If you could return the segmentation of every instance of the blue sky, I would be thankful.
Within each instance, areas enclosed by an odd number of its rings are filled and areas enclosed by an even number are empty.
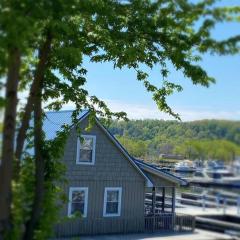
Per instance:
[[[240,56],[225,57],[213,56],[205,56],[201,64],[207,71],[210,75],[216,78],[217,82],[208,88],[192,85],[189,79],[185,79],[180,72],[173,71],[170,78],[182,84],[184,90],[180,93],[176,93],[168,98],[168,102],[173,109],[181,115],[182,120],[186,121],[191,120],[211,118],[240,120],[240,74],[239,70],[240,66]],[[86,63],[88,70],[88,82],[86,86],[90,94],[96,95],[108,103],[112,110],[117,111],[126,111],[130,118],[149,118],[172,119],[167,115],[163,114],[158,111],[156,106],[151,97],[151,94],[147,93],[142,84],[136,80],[135,72],[127,69],[119,70],[113,70],[112,64],[92,64]],[[150,73],[151,79],[154,83],[162,80],[157,67]]]
[[[184,90],[180,93],[176,93],[168,98],[169,105],[177,112],[181,115],[182,120],[187,121],[202,119],[225,119],[240,120],[240,56],[220,56],[204,55],[201,65],[209,74],[215,78],[217,82],[208,88],[194,85],[179,72],[176,72],[170,65],[171,74],[169,79],[182,84]],[[143,85],[136,80],[136,76],[134,72],[126,68],[119,70],[114,70],[111,63],[97,64],[90,63],[86,58],[84,65],[88,68],[88,73],[87,77],[88,81],[86,87],[90,94],[93,94],[106,101],[111,109],[115,111],[127,111],[129,118],[148,118],[171,119],[171,117],[160,112],[151,98],[151,94],[147,93]],[[215,37],[219,39],[236,34],[240,34],[240,29],[239,24],[219,24],[213,33]],[[161,81],[161,77],[159,73],[159,68],[155,67],[152,71],[149,72],[151,81],[156,84]]]
[[[240,120],[240,53],[236,56],[216,56],[207,55],[203,56],[203,60],[200,65],[207,71],[209,75],[214,77],[217,82],[208,88],[193,85],[189,79],[184,78],[181,72],[176,72],[170,65],[171,74],[169,80],[180,83],[183,87],[182,93],[176,93],[168,98],[168,102],[175,112],[180,114],[182,121],[188,121],[202,119],[221,119]],[[135,73],[131,70],[125,68],[121,70],[114,70],[112,63],[97,64],[91,63],[85,58],[84,65],[88,70],[86,87],[90,95],[95,95],[106,102],[112,111],[125,111],[129,118],[136,119],[152,118],[155,119],[173,119],[168,115],[163,113],[158,110],[154,102],[150,93],[147,93],[142,83],[137,81]],[[233,35],[240,34],[240,22],[228,24],[230,23],[219,24],[213,32],[214,37],[218,39],[223,39]],[[159,68],[156,67],[149,72],[151,81],[156,84],[162,81],[159,72]],[[222,4],[236,5],[240,5],[240,0],[222,0]],[[73,109],[74,105],[68,104],[64,109]],[[26,97],[23,93],[20,98]]]

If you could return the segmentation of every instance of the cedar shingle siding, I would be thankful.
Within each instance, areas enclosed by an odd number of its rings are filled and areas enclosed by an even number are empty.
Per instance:
[[[96,156],[94,165],[76,165],[77,139],[77,135],[75,129],[72,130],[66,145],[63,160],[67,167],[66,176],[68,180],[68,184],[65,187],[65,191],[68,197],[69,187],[88,187],[88,202],[87,217],[79,219],[70,219],[56,227],[57,236],[72,236],[82,234],[96,234],[109,233],[132,232],[137,232],[144,231],[144,202],[145,180],[143,176],[139,172],[120,151],[99,126],[95,125],[89,132],[83,130],[81,134],[88,135],[96,135]],[[104,190],[105,187],[122,187],[121,216],[119,217],[103,217],[103,212]],[[67,217],[67,203],[62,211],[62,215]],[[81,122],[81,127],[84,128],[87,123],[87,118]]]

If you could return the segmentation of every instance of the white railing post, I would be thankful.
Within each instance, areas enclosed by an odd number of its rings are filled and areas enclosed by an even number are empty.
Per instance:
[[[156,221],[155,217],[156,205],[156,188],[154,187],[152,187],[152,204],[153,218],[153,232],[155,229],[155,221]]]
[[[217,210],[221,209],[220,208],[220,201],[221,197],[219,193],[218,193],[216,197]]]
[[[240,195],[237,199],[237,215],[240,215]]]
[[[224,197],[223,202],[223,213],[225,216],[226,213],[227,201],[226,197]]]
[[[206,205],[206,198],[205,193],[202,197],[202,201],[203,199],[202,203],[203,211],[205,211]]]

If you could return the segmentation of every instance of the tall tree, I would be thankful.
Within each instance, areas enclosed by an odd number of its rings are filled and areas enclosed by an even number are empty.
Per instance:
[[[11,202],[11,185],[13,164],[14,148],[14,143],[15,129],[16,119],[17,97],[17,90],[19,81],[20,57],[20,52],[18,48],[11,48],[9,51],[9,63],[7,80],[5,102],[6,100],[6,108],[4,116],[3,135],[1,160],[0,171],[0,208],[1,212],[0,217],[0,231],[4,230],[2,229],[9,230],[10,228],[10,207],[9,202]]]
[[[1,111],[4,105],[3,131],[0,168],[0,238],[1,238],[3,230],[9,230],[11,225],[10,220],[11,184],[13,169],[14,149],[15,133],[17,102],[19,80],[20,74],[22,47],[24,36],[24,30],[22,33],[20,28],[16,28],[16,24],[21,24],[24,26],[26,23],[22,15],[15,18],[16,9],[9,11],[9,7],[12,8],[11,3],[5,1],[1,1],[0,6],[1,13],[0,14],[0,53],[1,51],[0,61],[1,91],[4,86],[5,88],[5,99],[1,98]],[[16,22],[11,21],[14,17]]]
[[[34,14],[38,11],[30,8],[35,4],[25,4],[19,1],[11,1],[3,0],[0,3],[0,61],[1,90],[5,89],[5,99],[1,98],[1,111],[4,106],[3,136],[1,154],[0,177],[0,237],[3,237],[3,231],[7,232],[11,228],[10,209],[12,200],[11,195],[13,171],[14,151],[15,145],[16,115],[18,104],[18,98],[17,100],[20,85],[23,77],[22,72],[26,65],[26,59],[29,54],[28,52],[33,49],[37,39],[37,34],[41,25],[39,20],[36,28],[37,19],[40,17]]]
[[[16,168],[15,175],[18,176],[19,172],[20,165],[19,164],[21,157],[24,145],[24,142],[26,138],[26,134],[29,127],[29,122],[31,118],[31,112],[32,114],[34,100],[36,93],[39,89],[40,84],[43,80],[44,75],[46,70],[49,58],[50,50],[51,48],[52,36],[49,29],[47,30],[46,31],[46,36],[42,45],[40,48],[39,53],[39,61],[36,68],[31,86],[29,96],[27,100],[27,102],[25,106],[23,116],[21,120],[21,125],[19,128],[16,141],[16,150],[15,154],[16,160]]]
[[[33,239],[34,235],[34,230],[37,223],[40,217],[41,212],[42,208],[41,205],[43,204],[44,196],[44,175],[45,161],[43,156],[44,136],[42,126],[42,119],[43,115],[42,108],[42,97],[43,79],[41,79],[36,87],[34,98],[34,140],[35,162],[35,183],[33,205],[31,211],[31,216],[29,220],[26,224],[26,230],[23,239],[25,240],[29,240]],[[43,54],[42,52],[39,54]]]

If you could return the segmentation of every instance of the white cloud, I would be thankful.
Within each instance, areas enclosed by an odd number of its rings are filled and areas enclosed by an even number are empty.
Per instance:
[[[129,104],[129,103],[112,100],[105,100],[105,101],[111,109],[113,111],[124,111],[128,114],[128,118],[133,119],[161,119],[168,120],[173,119],[172,117],[167,114],[161,112],[157,109],[156,105],[147,105]],[[239,109],[235,111],[220,111],[208,109],[191,109],[187,108],[175,107],[174,110],[175,112],[180,114],[181,119],[184,121],[189,121],[205,119],[221,119],[240,120],[240,109]]]
[[[112,100],[105,100],[105,101],[112,111],[123,111],[127,113],[128,117],[128,118],[133,119],[174,119],[168,115],[163,113],[158,110],[156,106],[149,105],[145,105],[131,104],[123,102]]]
[[[122,111],[127,113],[129,119],[156,119],[173,120],[174,118],[164,113],[159,111],[154,103],[150,104],[137,104],[129,103],[121,101],[109,99],[104,100],[113,112]],[[240,108],[233,111],[229,111],[217,110],[205,108],[194,108],[194,109],[187,107],[176,107],[176,106],[172,109],[177,113],[178,113],[183,121],[189,121],[205,119],[223,119],[236,120],[240,120]],[[67,103],[63,108],[63,110],[74,109],[74,103]],[[26,93],[22,93],[20,98],[24,103],[27,95]]]

